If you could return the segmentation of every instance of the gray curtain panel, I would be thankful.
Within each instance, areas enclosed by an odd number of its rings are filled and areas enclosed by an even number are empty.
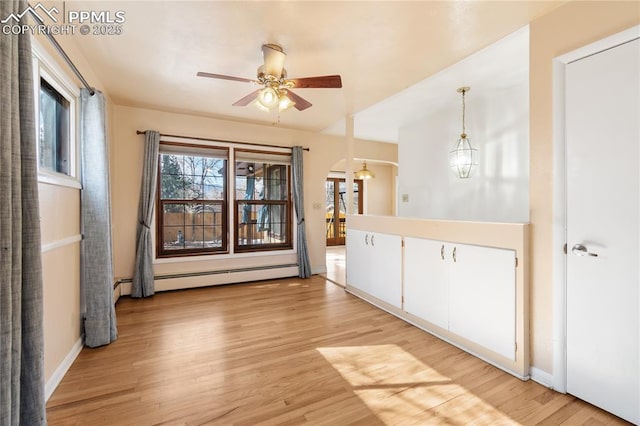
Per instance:
[[[85,344],[91,348],[108,344],[117,339],[116,319],[113,295],[113,267],[111,229],[108,150],[107,144],[104,95],[98,91],[92,96],[87,89],[82,88],[80,99],[80,133],[82,176],[81,215],[83,240],[81,246],[81,288],[84,322]]]
[[[153,250],[150,226],[152,222],[157,184],[157,173],[160,136],[159,132],[147,130],[145,134],[144,159],[141,189],[139,201],[135,267],[132,285],[132,297],[148,297],[154,294]]]
[[[295,209],[297,217],[297,259],[299,271],[299,277],[303,278],[307,278],[311,276],[311,270],[306,235],[303,190],[303,150],[301,146],[295,146],[292,150],[293,199]]]
[[[33,78],[30,39],[28,32],[23,35],[0,35],[0,42],[0,143],[0,366],[0,425],[46,425],[44,390],[43,286],[42,281],[41,246],[38,190]],[[13,13],[20,13],[27,8],[27,1],[0,1],[0,17],[6,17]]]

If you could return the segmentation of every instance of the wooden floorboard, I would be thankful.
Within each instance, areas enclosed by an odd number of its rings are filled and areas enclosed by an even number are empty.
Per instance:
[[[353,425],[519,425],[622,425],[627,423],[576,398],[554,392],[530,381],[524,382],[366,303],[317,275],[308,280],[288,279],[160,293],[146,300],[123,298],[117,304],[119,340],[106,347],[83,350],[46,405],[49,425],[296,425],[300,424]]]

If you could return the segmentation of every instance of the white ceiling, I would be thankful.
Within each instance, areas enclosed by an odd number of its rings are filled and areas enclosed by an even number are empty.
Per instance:
[[[340,121],[406,89],[524,26],[532,20],[559,6],[563,1],[303,1],[139,1],[131,2],[101,1],[66,1],[66,10],[125,11],[122,35],[73,35],[66,41],[76,43],[115,103],[256,123],[275,124],[283,127],[320,131],[334,125],[333,132],[339,134]],[[341,74],[343,89],[299,89],[295,91],[315,105],[304,111],[291,110],[283,112],[278,120],[276,113],[265,113],[252,106],[234,108],[231,104],[256,89],[251,84],[195,77],[198,71],[253,78],[262,62],[261,47],[265,42],[281,44],[288,56],[285,65],[290,78]],[[386,119],[401,120],[386,109],[371,108],[363,118],[372,126]],[[396,98],[411,111],[420,111],[422,96],[405,93]],[[388,129],[382,138],[374,126],[368,129],[358,125],[359,136],[392,142]]]
[[[354,136],[361,139],[395,143],[399,143],[399,131],[402,127],[412,124],[441,109],[461,105],[460,94],[456,92],[459,87],[466,86],[470,88],[467,98],[475,99],[481,97],[489,98],[498,90],[515,86],[527,82],[529,74],[529,28],[526,26],[435,74],[369,107],[354,114]],[[343,119],[323,130],[324,134],[345,135],[345,120]]]

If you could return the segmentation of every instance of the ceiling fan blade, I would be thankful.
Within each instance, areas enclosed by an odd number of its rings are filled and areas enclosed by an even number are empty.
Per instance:
[[[196,76],[205,77],[219,79],[237,81],[242,82],[257,83],[257,81],[249,79],[238,77],[210,73],[204,72],[198,72]]]
[[[258,89],[244,97],[232,104],[234,106],[246,106],[256,99],[261,89]]]
[[[294,88],[342,88],[342,83],[340,75],[329,75],[327,76],[319,76],[315,77],[299,78],[287,79],[287,82],[292,82]]]
[[[294,107],[298,110],[302,111],[312,106],[312,104],[308,101],[296,94],[289,90],[287,92],[287,96],[289,97],[291,101],[295,103]]]
[[[266,44],[262,46],[262,50],[264,61],[264,72],[277,78],[281,77],[283,72],[286,55],[280,46],[273,44]]]

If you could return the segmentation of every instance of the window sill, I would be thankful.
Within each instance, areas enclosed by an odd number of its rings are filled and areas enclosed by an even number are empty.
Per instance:
[[[287,255],[295,255],[296,251],[293,249],[288,249],[286,250],[280,250],[264,251],[240,253],[233,253],[213,255],[170,257],[155,258],[152,264],[162,264],[179,263],[190,262],[205,261],[231,259],[272,256]]]
[[[38,171],[38,182],[40,183],[71,188],[78,189],[83,189],[80,181],[73,177],[57,173],[52,172]]]

